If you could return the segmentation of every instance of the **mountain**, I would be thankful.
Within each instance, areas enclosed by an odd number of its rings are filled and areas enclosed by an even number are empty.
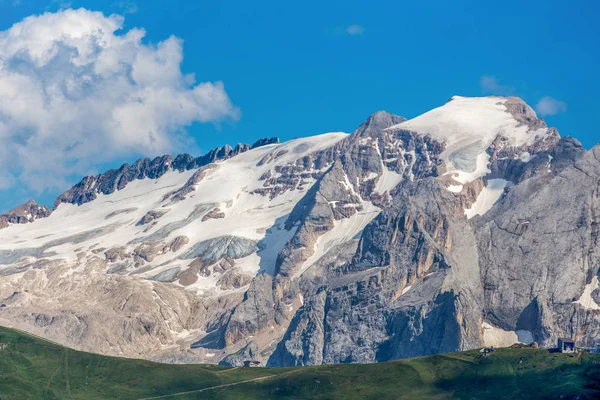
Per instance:
[[[591,346],[600,338],[598,272],[600,264],[600,145],[587,152],[575,138],[563,138],[519,98],[468,98],[455,96],[442,106],[410,120],[383,111],[373,114],[351,134],[331,133],[280,143],[275,139],[220,149],[196,159],[188,155],[144,160],[85,179],[57,199],[53,213],[23,225],[12,222],[0,232],[0,324],[17,327],[75,348],[106,354],[174,362],[202,362],[236,366],[251,358],[272,366],[285,366],[374,362],[478,348],[484,345],[508,346],[518,341],[553,347],[558,337],[579,335],[580,345]]]

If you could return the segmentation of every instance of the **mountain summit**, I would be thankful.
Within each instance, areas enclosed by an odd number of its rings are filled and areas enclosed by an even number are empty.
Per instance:
[[[446,104],[410,120],[382,111],[373,114],[351,134],[330,133],[282,142],[269,138],[252,145],[225,146],[197,159],[187,155],[147,159],[85,179],[57,199],[54,210],[24,221],[7,219],[0,233],[0,321],[73,347],[101,353],[173,362],[190,361],[240,365],[246,360],[258,360],[273,366],[380,361],[475,348],[484,345],[507,346],[519,341],[552,346],[558,337],[580,335],[585,345],[600,337],[598,291],[600,204],[600,146],[586,152],[575,139],[562,137],[520,99],[499,97],[469,98],[455,96]]]

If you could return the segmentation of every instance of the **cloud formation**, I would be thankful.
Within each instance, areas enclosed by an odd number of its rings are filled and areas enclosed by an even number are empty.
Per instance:
[[[536,104],[535,108],[537,113],[543,116],[550,116],[555,115],[559,113],[567,111],[567,104],[564,102],[553,98],[549,96],[545,96]]]
[[[118,15],[107,16],[84,9],[70,9],[26,18],[0,34],[0,161],[0,188],[9,188],[16,184],[37,191],[66,189],[71,182],[68,178],[89,172],[97,165],[133,155],[155,155],[173,152],[190,141],[184,129],[194,122],[215,122],[238,117],[239,111],[231,102],[221,82],[196,83],[193,75],[182,75],[181,66],[183,56],[181,40],[172,36],[156,45],[143,43],[144,29],[133,29],[117,34],[122,29],[124,18]]]
[[[363,26],[355,24],[354,24],[345,28],[345,32],[349,35],[355,36],[356,35],[361,35],[365,32],[365,28]]]
[[[501,95],[509,95],[513,93],[514,89],[510,86],[506,85],[502,85],[494,76],[486,75],[480,76],[480,85],[482,92],[486,94]]]
[[[122,11],[125,14],[133,14],[140,10],[136,3],[132,0],[121,0],[116,3],[116,4]]]

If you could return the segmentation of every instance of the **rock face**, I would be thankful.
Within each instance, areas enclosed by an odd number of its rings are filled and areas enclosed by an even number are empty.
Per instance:
[[[112,354],[150,358],[169,362],[196,361],[238,366],[251,359],[276,367],[330,363],[367,363],[475,348],[492,344],[510,345],[517,341],[551,347],[559,336],[579,336],[580,346],[595,346],[600,336],[599,270],[600,264],[600,145],[587,152],[574,138],[562,138],[518,98],[453,98],[447,104],[410,120],[382,111],[371,115],[352,135],[334,133],[280,143],[275,138],[216,150],[200,160],[185,156],[143,160],[96,177],[89,177],[58,199],[55,211],[42,221],[33,221],[30,238],[22,227],[9,226],[0,232],[0,299],[6,306],[0,310],[0,320],[75,347]]]
[[[0,229],[7,227],[10,224],[23,224],[32,222],[39,218],[46,218],[51,212],[47,207],[38,205],[34,200],[31,200],[15,208],[4,214],[0,214]]]
[[[253,342],[247,345],[247,346],[235,353],[229,355],[219,362],[219,365],[235,367],[239,367],[244,366],[244,361],[249,360],[254,360],[260,357],[258,346]]]
[[[181,257],[185,259],[190,259],[199,257],[207,263],[213,263],[223,258],[236,259],[242,258],[254,253],[256,250],[256,242],[251,240],[230,235],[228,235],[201,242],[195,245]]]
[[[481,273],[484,290],[487,319],[501,328],[531,331],[536,342],[546,346],[553,345],[560,333],[571,336],[590,326],[581,343],[591,346],[600,335],[596,321],[598,311],[571,303],[584,294],[584,286],[592,283],[600,267],[600,146],[596,146],[570,167],[563,170],[556,178],[536,177],[513,189],[502,204],[477,221]],[[542,270],[531,268],[531,265],[543,266]]]

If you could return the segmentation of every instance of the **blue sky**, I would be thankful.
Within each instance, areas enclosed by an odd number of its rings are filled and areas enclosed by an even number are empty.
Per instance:
[[[600,87],[600,30],[597,22],[600,6],[597,1],[579,0],[576,7],[568,1],[396,1],[234,1],[74,0],[68,3],[31,0],[0,0],[0,31],[4,31],[27,16],[68,7],[100,11],[107,15],[115,13],[125,16],[122,33],[136,27],[146,29],[145,44],[158,43],[173,35],[183,40],[183,74],[194,73],[198,82],[222,81],[230,102],[240,110],[237,117],[207,123],[193,122],[186,130],[189,136],[183,147],[195,155],[226,143],[251,142],[262,137],[278,136],[283,140],[331,131],[352,131],[374,111],[385,110],[410,118],[442,104],[453,95],[475,96],[492,94],[520,96],[534,107],[541,99],[549,97],[557,101],[548,103],[546,121],[563,135],[575,136],[588,148],[600,141],[596,120]],[[32,198],[50,205],[61,187],[39,188],[17,186],[0,190],[0,212]],[[118,160],[107,158],[98,163],[88,162],[84,174],[131,162],[141,155],[154,156],[153,151],[129,151],[122,154]],[[70,170],[62,182],[76,183],[80,178]]]

